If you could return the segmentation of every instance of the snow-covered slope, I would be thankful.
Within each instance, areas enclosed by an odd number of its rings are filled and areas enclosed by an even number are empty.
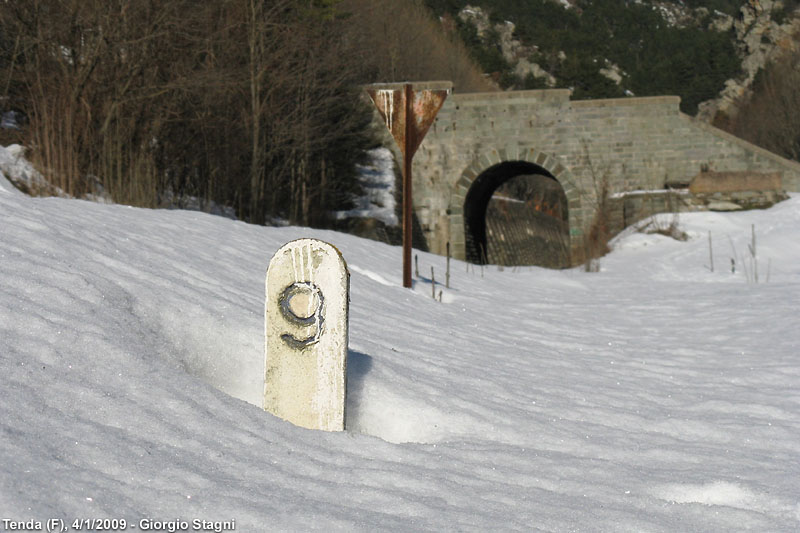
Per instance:
[[[693,238],[684,244],[658,235],[628,234],[596,272],[469,268],[457,261],[441,304],[430,298],[430,282],[420,278],[412,292],[400,287],[400,249],[336,233],[298,228],[264,228],[194,212],[145,210],[66,199],[30,199],[0,185],[0,518],[27,519],[125,518],[139,530],[140,520],[211,520],[235,520],[236,531],[300,530],[553,531],[796,531],[800,526],[800,335],[797,325],[800,290],[800,197],[763,212],[682,215],[682,225]],[[352,272],[348,432],[324,433],[297,428],[259,409],[263,375],[263,284],[267,262],[281,244],[308,235],[339,246]],[[755,223],[761,283],[747,283],[741,264]],[[420,272],[444,280],[444,258],[419,252]],[[707,231],[712,230],[716,269],[709,271]],[[737,250],[737,274],[729,273],[733,247]]]

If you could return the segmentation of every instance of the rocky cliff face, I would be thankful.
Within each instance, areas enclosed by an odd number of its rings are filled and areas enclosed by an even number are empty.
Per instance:
[[[505,61],[513,67],[515,76],[520,79],[524,79],[529,76],[539,79],[548,87],[556,87],[557,79],[538,64],[530,61],[530,57],[539,51],[536,45],[526,45],[514,36],[516,25],[511,21],[495,24],[490,23],[489,14],[480,7],[468,5],[459,12],[459,17],[463,22],[474,26],[478,36],[486,46],[498,46]],[[497,43],[490,42],[490,37],[492,33],[496,34]],[[518,88],[513,86],[509,89]]]
[[[769,62],[775,60],[785,53],[800,48],[800,10],[796,10],[782,18],[781,22],[776,21],[776,15],[784,13],[785,5],[779,0],[748,0],[740,10],[739,17],[732,21],[737,46],[742,59],[743,75],[738,79],[729,79],[726,83],[718,98],[705,102],[699,106],[698,118],[711,122],[718,113],[722,112],[730,116],[735,116],[737,101],[747,94],[751,87],[757,73]]]

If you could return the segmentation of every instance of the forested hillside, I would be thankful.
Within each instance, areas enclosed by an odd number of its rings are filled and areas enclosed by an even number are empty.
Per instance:
[[[676,94],[682,97],[682,110],[694,114],[700,102],[715,97],[723,87],[725,81],[738,73],[740,66],[730,29],[719,31],[708,27],[724,14],[735,14],[739,7],[732,0],[721,0],[708,2],[694,1],[702,10],[696,12],[684,8],[683,12],[666,9],[649,2],[629,2],[625,0],[577,0],[568,4],[552,0],[534,0],[523,2],[509,0],[428,0],[428,4],[440,15],[451,19],[485,71],[493,73],[502,88],[570,87],[575,99],[637,95]],[[503,53],[503,26],[513,25],[513,37],[521,42],[511,53]],[[483,28],[475,15],[476,7],[488,15],[489,27]],[[541,68],[538,72],[518,68],[520,58]]]

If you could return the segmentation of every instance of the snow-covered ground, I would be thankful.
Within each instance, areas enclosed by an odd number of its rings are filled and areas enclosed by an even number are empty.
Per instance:
[[[428,280],[418,279],[413,291],[401,288],[400,249],[336,233],[298,228],[258,227],[198,212],[146,210],[57,198],[31,199],[0,184],[0,519],[21,520],[123,518],[138,529],[157,519],[165,529],[197,520],[235,521],[236,531],[375,530],[420,531],[797,531],[800,527],[800,196],[766,211],[682,214],[681,225],[692,237],[687,243],[635,232],[621,237],[598,273],[537,269],[468,269],[456,260],[442,304],[431,299]],[[301,429],[262,411],[264,274],[271,255],[288,240],[310,236],[330,241],[342,251],[352,275],[347,432],[327,433]],[[744,269],[751,224],[755,224],[761,284],[748,283]],[[420,270],[444,280],[445,258],[419,252]],[[709,271],[708,230],[713,234],[715,272]],[[730,273],[730,256],[736,255],[737,273]]]

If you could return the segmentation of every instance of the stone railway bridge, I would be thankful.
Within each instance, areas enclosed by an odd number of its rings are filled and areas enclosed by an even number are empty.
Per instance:
[[[582,261],[584,236],[593,220],[600,185],[605,181],[612,196],[628,192],[664,190],[670,184],[685,184],[704,171],[745,173],[757,180],[760,175],[780,173],[785,191],[800,191],[800,165],[744,141],[680,112],[679,97],[667,96],[598,100],[570,101],[568,89],[543,90],[449,95],[415,156],[413,166],[413,198],[415,213],[426,247],[432,252],[444,255],[449,241],[454,258],[474,260],[482,238],[485,244],[485,216],[492,193],[504,183],[518,176],[545,176],[557,182],[563,190],[566,244],[573,263]],[[387,139],[387,145],[397,152],[395,144]],[[432,84],[419,84],[419,88],[436,86]]]

